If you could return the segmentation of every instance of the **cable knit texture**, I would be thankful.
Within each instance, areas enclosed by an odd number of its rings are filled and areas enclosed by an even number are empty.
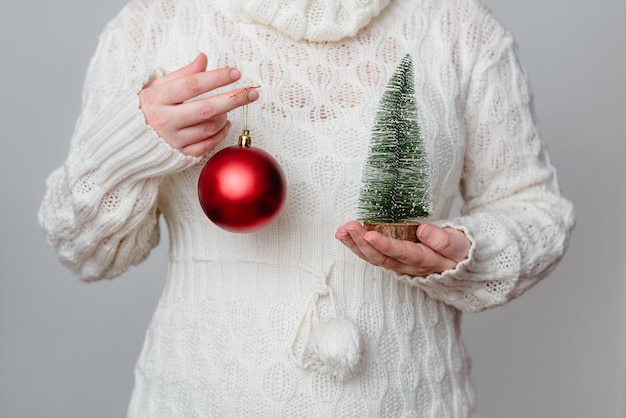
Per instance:
[[[536,128],[525,74],[518,62],[514,40],[485,7],[472,0],[322,1],[252,0],[134,0],[105,28],[88,72],[83,107],[65,164],[51,174],[38,219],[63,263],[85,281],[115,277],[144,259],[159,241],[158,216],[164,215],[169,229],[170,247],[166,286],[151,323],[136,369],[136,385],[129,410],[129,417],[468,417],[477,415],[469,375],[469,363],[460,338],[461,311],[477,311],[505,303],[531,287],[554,267],[564,252],[574,220],[571,204],[560,195],[555,174]],[[253,144],[276,156],[287,177],[288,201],[279,218],[266,229],[250,234],[231,234],[209,223],[198,205],[196,184],[204,159],[188,157],[173,149],[144,122],[137,95],[145,83],[190,62],[201,50],[209,56],[209,67],[237,66],[244,76],[238,86],[261,85],[261,98],[248,109]],[[355,216],[376,108],[390,76],[406,53],[414,60],[416,98],[421,128],[430,155],[434,222],[463,230],[473,243],[470,255],[453,270],[427,277],[399,276],[363,262],[334,239],[335,228]],[[303,367],[297,359],[306,357],[307,336],[315,334],[314,325],[337,318],[351,320],[361,335],[336,331],[351,344],[361,339],[356,375],[341,381],[320,369]],[[239,111],[230,114],[234,129],[221,147],[235,144],[242,120]],[[451,220],[449,210],[458,194],[463,198],[462,215]]]
[[[358,30],[365,26],[389,4],[389,0],[345,0],[341,1],[313,0],[214,0],[215,7],[226,16],[234,20],[256,22],[274,27],[284,34],[296,40],[306,40],[319,42],[330,41],[336,41],[348,36],[354,36]]]

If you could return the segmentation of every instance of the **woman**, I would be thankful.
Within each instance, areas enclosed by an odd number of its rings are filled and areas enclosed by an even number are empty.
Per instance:
[[[65,164],[51,175],[38,218],[63,263],[85,281],[116,277],[144,259],[159,240],[159,215],[166,217],[171,242],[167,280],[135,371],[136,383],[129,411],[131,417],[194,416],[474,416],[477,412],[469,375],[469,363],[460,336],[461,314],[498,306],[518,296],[551,271],[565,251],[574,220],[571,204],[560,195],[556,178],[535,123],[525,74],[517,59],[514,40],[485,7],[473,0],[373,0],[366,2],[247,0],[134,0],[105,28],[88,72],[81,114]],[[366,230],[355,219],[373,122],[388,80],[406,55],[411,58],[420,127],[431,162],[432,216],[417,232],[421,243],[400,242]],[[234,144],[243,122],[239,109],[249,101],[249,126],[255,145],[277,158],[287,178],[288,202],[279,217],[269,227],[250,234],[232,234],[207,221],[197,201],[197,179],[205,161],[219,148]],[[450,207],[459,194],[463,199],[462,216],[449,218]]]

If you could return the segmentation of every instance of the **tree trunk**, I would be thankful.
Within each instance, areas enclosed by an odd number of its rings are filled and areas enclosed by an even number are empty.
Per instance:
[[[419,242],[417,238],[417,228],[421,224],[417,222],[405,223],[374,223],[365,221],[364,224],[365,229],[369,231],[376,231],[390,238],[405,240],[413,242]]]

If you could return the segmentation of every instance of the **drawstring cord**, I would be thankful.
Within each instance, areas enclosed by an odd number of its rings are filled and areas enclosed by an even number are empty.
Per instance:
[[[338,308],[333,290],[328,283],[328,277],[316,275],[320,279],[315,285],[305,311],[289,342],[289,356],[291,361],[302,369],[327,373],[339,380],[344,380],[356,373],[361,357],[361,340],[359,331],[354,323],[342,315]],[[322,298],[329,298],[332,318],[325,320],[320,320],[319,305]],[[302,332],[301,346],[297,347],[299,336]]]

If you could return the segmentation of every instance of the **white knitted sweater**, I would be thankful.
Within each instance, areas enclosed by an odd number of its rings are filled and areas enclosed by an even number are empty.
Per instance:
[[[41,225],[64,264],[85,281],[112,278],[145,259],[159,240],[158,217],[163,213],[169,229],[170,247],[167,281],[136,368],[136,385],[128,415],[135,417],[397,417],[474,417],[476,404],[469,380],[469,364],[459,336],[461,311],[477,311],[505,303],[531,287],[554,267],[564,252],[574,220],[571,204],[560,196],[555,174],[536,129],[525,73],[519,65],[512,36],[476,0],[387,0],[341,1],[301,0],[134,0],[106,27],[88,72],[83,107],[65,164],[51,174],[39,215]],[[197,178],[205,160],[189,157],[173,149],[146,124],[136,96],[146,82],[189,63],[201,50],[209,56],[209,67],[237,66],[244,76],[239,86],[261,85],[261,98],[249,108],[252,144],[274,155],[286,173],[288,200],[279,218],[267,228],[251,234],[232,234],[214,227],[203,214],[197,200]],[[427,277],[399,276],[363,262],[333,238],[336,227],[354,218],[374,115],[388,79],[406,54],[412,56],[420,125],[430,154],[434,222],[462,229],[473,243],[469,257],[453,270]],[[307,363],[305,343],[317,321],[342,316],[356,323],[362,338],[362,356],[356,375],[341,381],[324,372],[324,367]],[[241,125],[241,112],[231,112],[234,128],[222,147],[234,144]],[[448,219],[451,204],[460,192],[464,202],[460,218]]]

